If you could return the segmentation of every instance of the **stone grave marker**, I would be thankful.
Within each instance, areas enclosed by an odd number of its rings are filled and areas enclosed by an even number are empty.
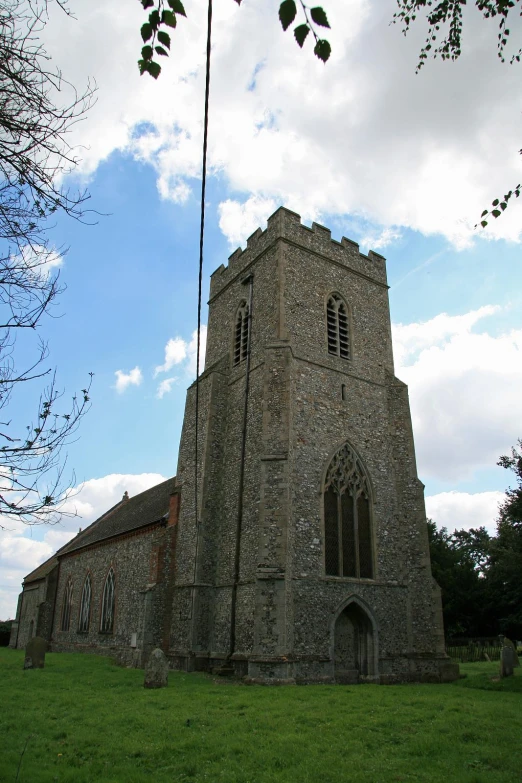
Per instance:
[[[40,637],[34,637],[27,643],[24,665],[24,669],[44,668],[45,662],[45,655],[47,648],[47,641]]]
[[[506,637],[504,637],[504,646],[506,646],[510,647],[513,651],[513,657],[514,661],[513,666],[515,668],[520,667],[520,664],[516,650],[516,647],[513,641],[512,641]]]
[[[144,688],[159,688],[166,687],[168,683],[168,677],[169,665],[168,660],[161,649],[157,648],[152,651],[145,668]]]

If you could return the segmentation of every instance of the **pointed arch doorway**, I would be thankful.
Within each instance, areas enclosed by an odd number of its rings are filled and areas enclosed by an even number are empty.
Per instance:
[[[338,615],[334,625],[334,637],[333,652],[335,681],[339,683],[357,683],[361,677],[366,678],[377,675],[375,660],[376,656],[376,641],[373,622],[363,607],[357,601],[350,601]]]

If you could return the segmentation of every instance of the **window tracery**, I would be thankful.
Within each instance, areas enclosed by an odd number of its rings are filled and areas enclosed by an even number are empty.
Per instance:
[[[73,591],[72,582],[71,578],[69,578],[66,585],[63,598],[62,612],[61,623],[61,631],[69,631],[71,614],[72,608],[72,597]]]
[[[346,359],[351,359],[348,309],[347,305],[339,294],[333,294],[328,298],[327,307],[327,331],[328,353]]]
[[[84,583],[82,591],[81,599],[79,620],[78,627],[78,631],[85,634],[89,628],[90,611],[92,592],[92,587],[90,574],[87,574]]]
[[[323,491],[325,542],[325,571],[326,575],[362,578],[373,578],[372,535],[371,522],[371,495],[368,477],[360,459],[349,444],[345,443],[334,456],[328,468]]]
[[[115,578],[113,568],[111,567],[107,575],[105,582],[102,599],[101,617],[100,628],[100,632],[105,633],[113,633],[115,598]]]

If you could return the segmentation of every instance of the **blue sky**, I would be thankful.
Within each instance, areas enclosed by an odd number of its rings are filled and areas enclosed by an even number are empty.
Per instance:
[[[486,524],[493,531],[497,505],[511,477],[494,463],[521,436],[522,320],[521,207],[516,203],[488,233],[472,229],[484,205],[520,178],[519,150],[522,128],[518,103],[518,73],[496,63],[496,34],[471,18],[468,47],[460,64],[428,63],[419,77],[414,72],[422,31],[406,40],[388,23],[395,9],[391,2],[329,0],[324,4],[332,21],[333,59],[324,67],[306,46],[302,52],[277,27],[277,3],[251,0],[239,9],[232,0],[219,0],[213,58],[204,279],[206,302],[209,274],[281,204],[331,228],[335,239],[344,235],[387,257],[397,376],[409,384],[420,478],[425,482],[428,513],[451,528]],[[157,83],[138,76],[140,6],[125,0],[108,0],[104,5],[77,0],[75,22],[54,11],[45,32],[45,44],[66,75],[79,89],[89,75],[96,77],[99,101],[71,140],[82,147],[78,182],[88,184],[95,225],[60,219],[52,233],[56,247],[70,246],[60,272],[68,290],[61,296],[56,318],[44,322],[40,334],[50,342],[49,364],[58,368],[58,384],[70,397],[94,372],[91,407],[67,461],[81,490],[73,501],[81,515],[54,528],[28,529],[9,522],[0,534],[0,616],[13,615],[21,578],[78,530],[120,499],[126,489],[132,495],[175,473],[186,387],[194,377],[193,334],[196,327],[203,46],[199,1],[185,4],[190,18],[175,30],[176,47]],[[26,418],[35,400],[25,388],[9,414]]]

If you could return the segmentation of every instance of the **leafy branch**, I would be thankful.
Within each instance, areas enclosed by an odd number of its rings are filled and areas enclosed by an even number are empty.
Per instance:
[[[187,16],[181,0],[139,0],[144,10],[152,9],[149,13],[147,21],[141,26],[141,36],[144,44],[141,51],[141,58],[137,61],[141,76],[146,72],[156,80],[161,72],[161,66],[158,60],[154,59],[156,55],[164,57],[168,56],[171,48],[171,34],[166,28],[173,29],[177,27],[178,16]],[[311,31],[315,39],[314,54],[325,63],[329,59],[331,52],[331,47],[329,42],[318,35],[315,26],[331,28],[323,8],[318,6],[312,7],[306,6],[303,0],[299,0],[305,21],[295,27],[294,36],[298,45],[302,48],[306,39]],[[279,9],[279,18],[284,31],[293,23],[297,14],[297,8],[295,0],[283,0]],[[241,0],[235,0],[240,6]]]
[[[303,0],[299,0],[305,20],[305,22],[298,25],[294,28],[294,36],[300,48],[302,48],[306,39],[311,31],[315,39],[314,54],[325,63],[329,58],[331,53],[331,48],[330,44],[327,40],[320,38],[315,29],[314,24],[322,27],[331,28],[323,8],[318,6],[310,8],[306,6]],[[297,14],[297,9],[295,0],[283,0],[279,9],[279,17],[283,30],[287,30],[289,26],[293,23]]]

